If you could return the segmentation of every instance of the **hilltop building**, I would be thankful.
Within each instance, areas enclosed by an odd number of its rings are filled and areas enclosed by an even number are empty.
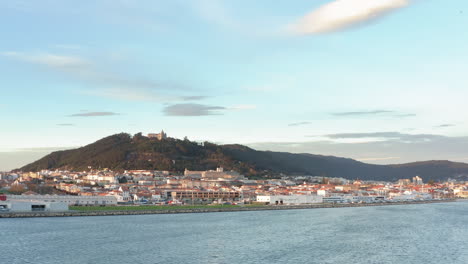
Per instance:
[[[221,179],[234,181],[237,180],[241,180],[245,179],[245,177],[237,172],[233,171],[226,171],[221,167],[220,167],[216,169],[216,171],[212,170],[206,171],[191,171],[186,169],[184,172],[184,176],[186,176],[200,179],[205,180],[216,180]]]
[[[423,181],[421,177],[417,176],[416,176],[412,178],[414,186],[415,185],[423,185]]]
[[[159,133],[150,133],[148,134],[148,138],[155,138],[159,140],[162,140],[167,138],[167,135],[163,130]]]
[[[398,181],[398,185],[403,186],[407,186],[411,184],[411,180],[409,179],[399,179]]]

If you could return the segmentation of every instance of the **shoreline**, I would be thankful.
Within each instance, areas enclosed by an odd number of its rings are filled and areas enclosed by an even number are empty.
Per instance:
[[[454,202],[458,201],[455,199],[448,200],[440,200],[422,201],[402,202],[380,203],[365,204],[367,203],[357,204],[319,204],[297,205],[273,205],[245,207],[241,206],[237,207],[215,208],[208,208],[210,207],[203,208],[177,209],[177,207],[168,209],[150,210],[138,210],[92,211],[75,211],[53,212],[6,212],[0,213],[0,218],[20,218],[43,217],[65,217],[88,216],[104,216],[127,215],[168,214],[195,213],[235,212],[248,211],[285,210],[310,209],[333,208],[363,207],[376,206],[408,205],[417,204],[442,203]]]

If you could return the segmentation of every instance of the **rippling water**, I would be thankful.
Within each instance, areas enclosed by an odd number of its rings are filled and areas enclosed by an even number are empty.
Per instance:
[[[0,219],[0,263],[143,263],[464,263],[468,263],[468,202],[452,203],[352,208],[243,212],[160,215],[120,216],[51,218]]]

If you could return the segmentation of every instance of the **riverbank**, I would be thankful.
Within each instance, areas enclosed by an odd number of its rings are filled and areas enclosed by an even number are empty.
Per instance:
[[[273,205],[263,206],[238,206],[216,207],[210,207],[210,206],[194,208],[181,207],[173,206],[162,209],[161,208],[150,210],[140,210],[136,209],[132,210],[128,208],[121,210],[107,210],[103,209],[98,211],[81,211],[73,210],[62,212],[6,212],[0,213],[0,218],[18,218],[41,217],[61,217],[84,216],[104,216],[127,215],[165,214],[198,213],[230,212],[249,211],[282,210],[312,209],[325,208],[365,207],[372,206],[386,206],[401,205],[418,204],[439,203],[454,202],[457,200],[435,200],[433,201],[394,202],[390,203],[354,204],[320,204],[298,205],[283,205],[277,206]]]

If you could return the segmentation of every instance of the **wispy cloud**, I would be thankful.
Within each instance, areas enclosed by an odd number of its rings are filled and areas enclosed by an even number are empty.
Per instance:
[[[372,110],[370,111],[360,111],[344,112],[340,112],[332,113],[333,116],[340,116],[344,117],[349,116],[365,116],[374,115],[389,114],[394,113],[394,111],[386,110]]]
[[[70,126],[74,126],[74,124],[68,123],[60,123],[62,124],[57,124],[57,126],[65,126],[63,127]]]
[[[138,87],[131,89],[129,85],[124,84],[122,87],[102,88],[98,89],[86,90],[79,93],[84,94],[95,96],[120,100],[125,101],[136,101],[159,102],[165,102],[188,101],[199,101],[210,97],[206,96],[189,96],[179,95],[169,92],[162,92],[157,89]]]
[[[435,128],[444,128],[457,126],[454,124],[443,124],[435,126]]]
[[[408,134],[397,132],[371,132],[369,133],[343,133],[331,134],[323,135],[323,137],[333,140],[348,139],[376,139],[386,141],[397,141],[409,143],[420,142],[427,142],[442,138],[445,136],[429,134]]]
[[[259,150],[284,151],[298,153],[311,153],[347,157],[371,163],[381,164],[400,163],[412,162],[426,160],[445,160],[462,161],[463,157],[468,157],[468,150],[466,147],[468,143],[468,137],[452,137],[436,135],[410,135],[400,134],[396,132],[382,132],[390,134],[376,134],[379,136],[389,136],[390,138],[378,141],[366,141],[350,144],[330,139],[326,140],[299,142],[263,142],[247,144],[249,146]],[[360,133],[357,135],[353,133],[352,137],[361,136],[375,136],[375,133]],[[347,137],[352,135],[348,134]]]
[[[163,109],[163,113],[168,116],[203,116],[218,115],[222,115],[224,110],[227,108],[220,106],[214,106],[198,104],[176,104],[168,106]]]
[[[289,26],[289,29],[292,33],[301,35],[327,33],[350,28],[368,23],[384,16],[391,12],[404,7],[410,4],[410,0],[336,0],[322,6],[311,12],[295,23]]]
[[[87,20],[91,21],[97,24],[106,24],[115,25],[120,27],[130,27],[135,30],[143,30],[153,32],[166,32],[168,29],[168,24],[161,18],[169,11],[168,7],[178,7],[172,3],[178,1],[157,1],[157,8],[151,8],[148,5],[151,1],[103,0],[94,2],[83,1],[78,5],[70,4],[70,1],[58,1],[54,0],[40,1],[0,1],[0,8],[23,12],[29,14],[36,14],[45,15],[49,17],[61,17],[65,16],[72,19],[86,16]]]
[[[79,93],[84,94],[114,99],[130,101],[148,101],[163,102],[192,101],[201,100],[207,98],[206,96],[194,93],[193,89],[177,82],[157,81],[149,79],[137,78],[132,78],[123,74],[118,74],[107,70],[103,70],[99,68],[96,62],[79,56],[62,55],[47,53],[33,54],[17,52],[3,52],[1,55],[25,62],[47,67],[67,76],[70,76],[78,81],[91,84],[93,88],[89,88],[85,90],[80,90]]]
[[[295,123],[291,123],[287,125],[291,127],[297,126],[300,126],[312,124],[312,122],[297,122]]]
[[[74,70],[84,69],[90,67],[91,63],[85,59],[75,56],[59,55],[47,53],[33,54],[28,54],[17,52],[10,52],[2,52],[1,55],[12,58],[27,62],[62,70]]]
[[[410,117],[414,117],[418,115],[411,113],[403,113],[401,114],[396,114],[393,116],[397,117],[404,118]]]
[[[407,118],[416,116],[416,114],[412,113],[403,113],[391,110],[379,109],[375,110],[361,111],[357,111],[339,112],[331,113],[332,116],[339,117],[357,117],[376,116],[384,116],[398,118]]]
[[[68,147],[45,147],[27,148],[21,148],[15,149],[12,151],[19,152],[50,152],[64,150],[73,149],[78,147],[76,146],[77,147],[70,146],[66,146]]]
[[[120,115],[119,113],[111,112],[85,112],[83,113],[78,113],[70,115],[68,116],[73,117],[96,117],[109,116],[113,116]]]
[[[181,99],[185,101],[194,101],[203,100],[211,97],[209,96],[182,96]]]
[[[392,160],[399,159],[402,157],[371,157],[367,158],[357,158],[358,161],[363,161],[361,162],[370,161],[381,161]]]

